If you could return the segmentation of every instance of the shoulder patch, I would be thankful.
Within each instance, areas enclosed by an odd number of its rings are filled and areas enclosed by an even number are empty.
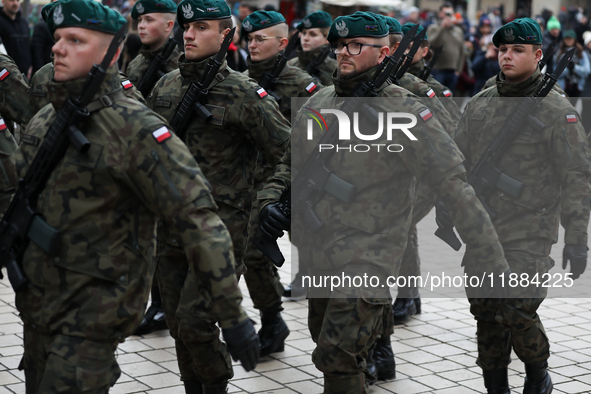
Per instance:
[[[315,89],[316,91],[317,85],[313,82],[312,82],[304,89],[310,93],[312,93]]]
[[[577,122],[577,118],[576,115],[570,114],[571,115],[566,115],[566,119],[567,123],[575,123]]]
[[[7,127],[5,123],[4,119],[0,118],[0,131],[2,131],[6,129]]]
[[[436,96],[436,94],[434,90],[433,89],[429,89],[429,91],[427,91],[426,95],[430,98],[432,98]]]
[[[447,89],[442,92],[445,97],[450,97],[452,94],[450,90]]]
[[[419,116],[424,120],[422,121],[426,121],[432,117],[433,115],[429,109],[426,109],[419,113]]]
[[[264,88],[260,88],[256,91],[260,98],[262,98],[268,95],[265,89]]]
[[[121,82],[123,89],[126,90],[127,90],[134,86],[133,85],[129,80],[125,80]]]
[[[7,78],[10,74],[10,72],[5,68],[1,71],[0,72],[0,81],[2,81]]]
[[[157,140],[158,144],[164,141],[172,136],[170,132],[166,126],[163,126],[153,132],[152,133],[153,137]]]

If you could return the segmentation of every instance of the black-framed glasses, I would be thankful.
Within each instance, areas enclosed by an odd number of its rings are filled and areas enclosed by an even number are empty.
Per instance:
[[[336,41],[331,43],[331,48],[332,52],[336,55],[340,55],[344,50],[346,47],[348,52],[351,56],[355,56],[360,54],[364,46],[371,47],[381,48],[381,45],[376,45],[353,42],[345,43]]]

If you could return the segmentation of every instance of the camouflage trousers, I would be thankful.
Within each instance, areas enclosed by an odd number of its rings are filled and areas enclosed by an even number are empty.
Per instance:
[[[521,361],[528,364],[542,362],[549,358],[549,342],[537,310],[547,294],[547,289],[543,287],[534,290],[516,287],[509,289],[509,298],[503,299],[469,298],[471,312],[477,321],[478,365],[485,370],[499,369],[507,367],[510,362],[510,356],[512,347]],[[512,272],[518,274],[527,273],[531,279],[537,272],[540,276],[549,271],[555,263],[549,256],[549,247],[546,253],[533,253],[521,250],[505,248],[505,256]]]
[[[220,331],[216,324],[216,320],[211,311],[211,298],[200,278],[189,271],[184,249],[159,241],[156,275],[160,289],[166,319],[171,335],[174,339],[180,373],[182,381],[199,381],[205,385],[213,385],[230,379],[234,376],[230,356],[226,346],[220,339]]]
[[[366,359],[368,355],[368,350],[383,332],[391,335],[393,326],[391,317],[392,313],[389,299],[374,299],[367,301],[362,298],[360,289],[356,289],[347,295],[334,291],[330,298],[312,298],[308,300],[309,305],[308,320],[309,330],[316,347],[312,355],[312,359],[317,369],[324,374],[324,394],[351,394],[368,393],[368,388],[365,383]],[[389,333],[384,327],[390,327]]]
[[[98,342],[79,337],[75,337],[63,335],[50,335],[36,331],[30,325],[24,325],[24,355],[19,366],[19,370],[24,370],[26,383],[26,394],[76,393],[95,394],[107,393],[121,375],[121,371],[114,356],[119,341],[109,342]]]

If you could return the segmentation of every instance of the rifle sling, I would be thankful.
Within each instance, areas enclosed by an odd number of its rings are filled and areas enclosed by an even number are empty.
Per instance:
[[[118,101],[126,97],[120,89],[114,92],[108,93],[89,103],[86,108],[90,112],[94,112],[101,109],[111,106]]]

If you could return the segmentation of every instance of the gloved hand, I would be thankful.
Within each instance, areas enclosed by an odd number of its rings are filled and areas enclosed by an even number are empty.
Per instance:
[[[256,366],[259,359],[259,350],[260,348],[258,336],[250,319],[246,319],[245,321],[233,327],[226,329],[222,329],[222,334],[233,360],[237,361],[239,360],[246,371],[252,371]]]
[[[582,246],[576,245],[566,244],[563,251],[563,261],[562,268],[566,269],[567,265],[567,261],[571,261],[571,267],[572,279],[577,279],[585,271],[587,259],[587,253],[589,249],[587,246]]]
[[[291,224],[291,219],[286,216],[279,208],[279,202],[275,202],[267,205],[261,210],[259,218],[260,227],[265,236],[272,239],[276,239],[283,236],[283,231],[289,231]]]
[[[446,228],[453,228],[454,224],[442,201],[438,199],[435,204],[436,212],[436,222],[439,227]]]

